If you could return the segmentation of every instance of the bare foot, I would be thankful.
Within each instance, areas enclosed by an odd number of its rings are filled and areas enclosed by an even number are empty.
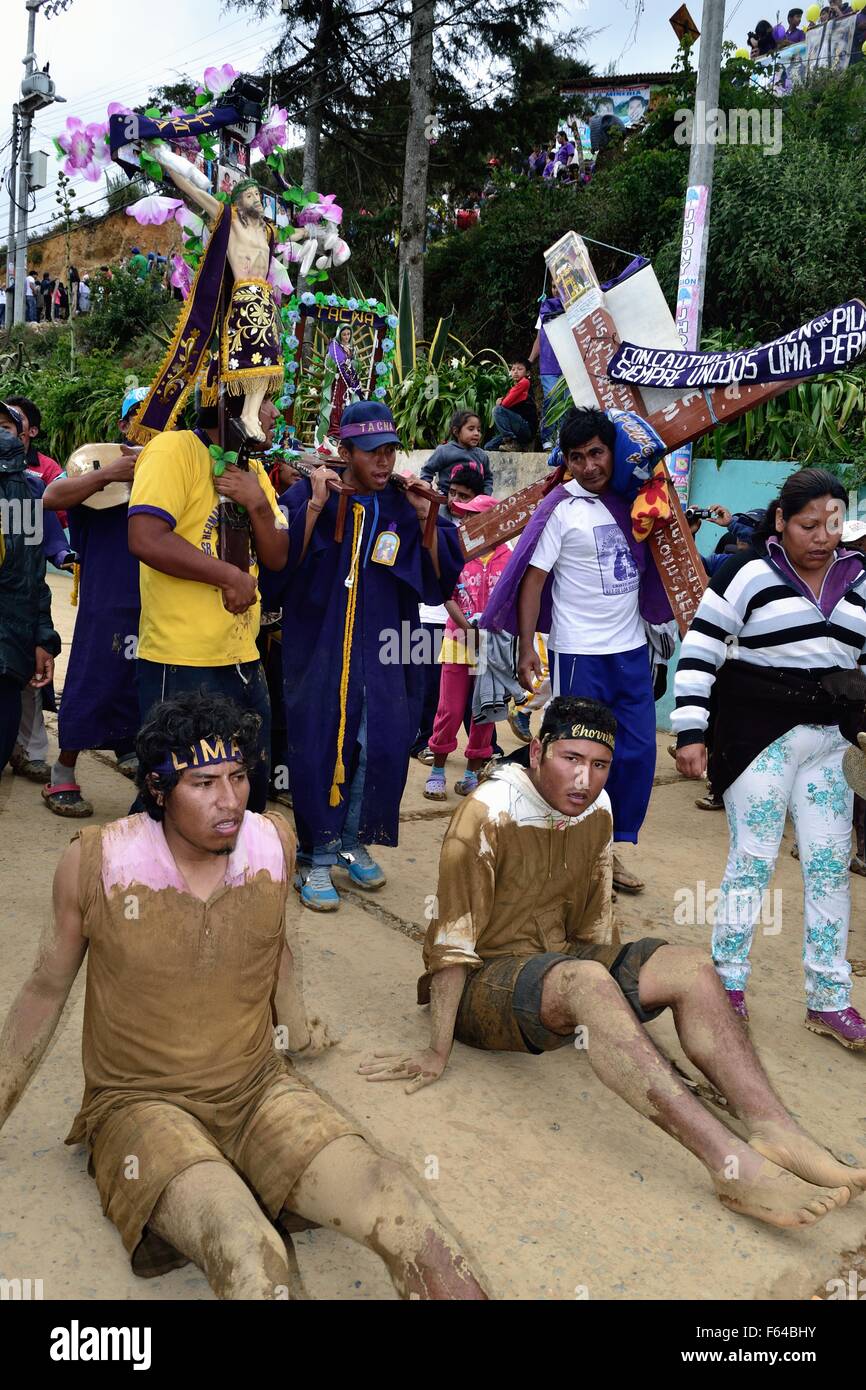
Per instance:
[[[765,1158],[812,1184],[828,1187],[847,1186],[852,1198],[866,1191],[866,1168],[849,1166],[836,1159],[831,1153],[805,1132],[797,1128],[790,1130],[776,1123],[764,1122],[749,1135],[749,1144]]]
[[[722,1174],[713,1174],[713,1182],[721,1203],[735,1212],[754,1217],[776,1227],[788,1228],[812,1225],[835,1208],[847,1204],[848,1188],[829,1188],[812,1185],[769,1161],[764,1161],[755,1176],[750,1178],[726,1179]]]

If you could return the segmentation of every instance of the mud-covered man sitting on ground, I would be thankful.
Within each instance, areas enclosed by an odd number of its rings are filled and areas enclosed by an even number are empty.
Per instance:
[[[54,878],[54,916],[30,976],[12,1006],[0,1040],[0,1127],[6,1120],[51,1040],[77,972],[89,951],[83,1028],[84,1100],[67,1142],[86,1141],[104,1211],[117,1227],[137,1274],[151,1277],[193,1260],[222,1299],[281,1299],[295,1287],[284,1241],[273,1223],[288,1212],[336,1229],[376,1251],[403,1297],[466,1299],[485,1297],[456,1244],[398,1166],[378,1154],[348,1121],[295,1074],[284,1052],[314,1054],[332,1043],[321,1021],[307,1014],[285,914],[296,857],[294,837],[281,816],[248,813],[249,767],[257,758],[258,717],[220,696],[187,692],[156,706],[138,736],[139,781],[146,812],[82,831],[63,856]]]
[[[779,1226],[808,1226],[866,1188],[866,1169],[845,1166],[796,1125],[772,1089],[742,1023],[732,1011],[708,953],[652,938],[621,944],[612,916],[612,816],[605,785],[615,752],[616,721],[609,708],[593,700],[557,696],[547,708],[539,737],[529,745],[529,767],[507,761],[456,810],[445,835],[440,860],[437,914],[427,933],[418,1002],[431,1004],[430,1048],[365,1063],[359,1070],[373,1081],[406,1078],[410,1092],[436,1081],[444,1071],[455,1039],[480,1049],[539,1053],[576,1042],[585,1048],[595,1074],[621,1098],[688,1148],[706,1166],[721,1201],[732,1209]],[[683,1050],[723,1096],[747,1130],[748,1141],[739,1139],[687,1088],[641,1026],[670,1006]]]

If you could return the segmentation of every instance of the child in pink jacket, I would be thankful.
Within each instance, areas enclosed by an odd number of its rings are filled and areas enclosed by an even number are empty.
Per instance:
[[[477,621],[487,604],[512,552],[506,543],[492,551],[469,560],[462,570],[452,598],[445,605],[448,617],[439,660],[442,665],[439,702],[429,746],[433,762],[423,795],[432,800],[446,800],[445,767],[448,754],[457,748],[457,736],[473,687],[479,640]],[[494,725],[490,723],[477,724],[473,718],[465,751],[467,771],[453,786],[458,795],[467,795],[478,786],[477,770],[492,756]],[[454,510],[463,513],[482,512],[496,505],[496,499],[482,494],[470,502],[455,505]]]

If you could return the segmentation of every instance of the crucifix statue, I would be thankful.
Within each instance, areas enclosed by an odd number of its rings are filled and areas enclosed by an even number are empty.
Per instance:
[[[219,334],[219,376],[227,393],[244,395],[244,407],[234,423],[250,446],[265,440],[259,421],[259,411],[266,395],[278,395],[284,379],[279,312],[268,279],[274,244],[274,230],[265,218],[261,194],[254,179],[242,179],[232,191],[228,208],[212,195],[172,168],[166,169],[174,184],[214,222],[225,214],[231,219],[225,249],[225,263],[231,275],[231,284],[225,287]]]
[[[552,280],[564,308],[562,334],[572,333],[592,401],[599,409],[633,412],[644,419],[670,449],[701,437],[723,421],[735,419],[768,398],[791,388],[789,381],[757,386],[724,387],[686,392],[651,411],[636,387],[607,378],[606,369],[621,341],[582,238],[570,231],[544,254]],[[663,495],[663,516],[649,534],[650,548],[682,634],[687,629],[706,585],[706,576],[670,477],[663,463],[657,466],[657,488]],[[466,557],[483,553],[520,534],[543,497],[563,479],[561,467],[485,512],[465,519],[457,527]]]

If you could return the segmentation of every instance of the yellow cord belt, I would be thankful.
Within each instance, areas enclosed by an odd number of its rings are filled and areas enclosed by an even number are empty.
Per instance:
[[[342,649],[342,665],[340,681],[340,712],[335,765],[328,803],[333,807],[339,806],[342,797],[340,788],[345,782],[345,768],[342,756],[343,741],[345,737],[351,654],[357,603],[357,581],[361,546],[360,542],[364,523],[364,509],[359,503],[353,503],[353,520],[352,555],[349,572],[344,582],[348,591]]]

